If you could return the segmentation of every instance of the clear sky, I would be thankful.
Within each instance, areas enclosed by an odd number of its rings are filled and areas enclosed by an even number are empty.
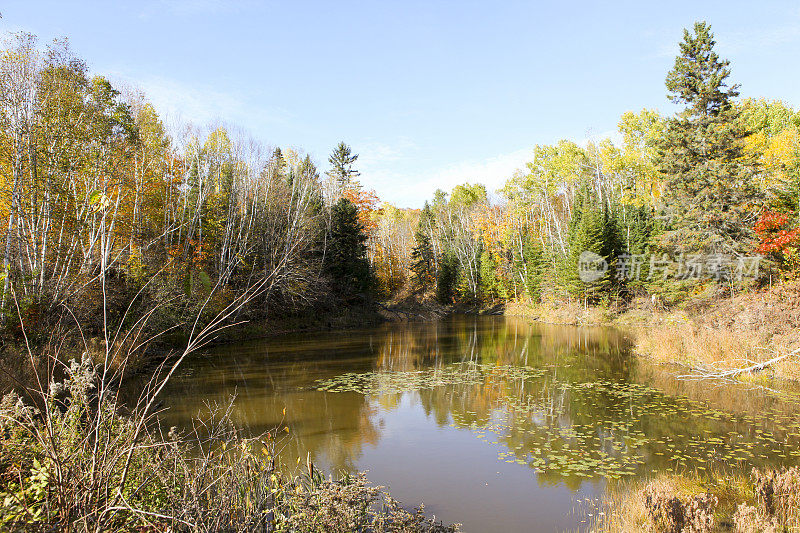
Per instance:
[[[622,112],[650,107],[673,113],[662,82],[673,61],[683,28],[702,18],[711,23],[721,55],[732,61],[733,81],[741,84],[742,95],[780,99],[797,108],[800,102],[800,1],[720,1],[540,2],[375,0],[362,2],[250,1],[197,0],[108,2],[5,0],[0,7],[2,30],[35,32],[43,42],[65,35],[94,73],[141,87],[163,115],[204,124],[220,120],[237,124],[268,145],[304,149],[326,170],[328,152],[342,139],[358,152],[363,184],[398,206],[419,207],[438,187],[448,190],[458,183],[480,181],[494,191],[529,158],[533,145],[569,138],[577,141],[612,134]]]

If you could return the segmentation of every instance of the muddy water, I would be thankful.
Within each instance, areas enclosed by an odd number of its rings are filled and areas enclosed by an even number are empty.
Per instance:
[[[454,317],[435,322],[388,324],[370,329],[297,334],[221,347],[189,359],[165,392],[164,424],[189,427],[192,418],[207,416],[208,406],[232,404],[232,420],[253,435],[280,426],[288,429],[281,457],[288,465],[308,456],[327,471],[367,471],[370,481],[388,487],[394,497],[411,507],[424,501],[427,513],[447,522],[462,522],[465,531],[544,532],[580,529],[591,519],[585,500],[600,497],[607,484],[664,471],[748,470],[754,465],[796,464],[800,453],[800,421],[794,396],[780,396],[751,385],[722,386],[678,381],[669,369],[650,367],[630,356],[630,342],[623,333],[608,329],[536,325],[522,319],[495,317]]]

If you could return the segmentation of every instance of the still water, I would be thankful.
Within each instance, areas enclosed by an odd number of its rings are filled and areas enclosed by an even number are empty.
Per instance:
[[[295,334],[222,346],[189,359],[164,394],[164,424],[190,428],[192,418],[207,416],[209,405],[232,405],[233,421],[253,435],[278,427],[288,429],[281,459],[291,465],[308,456],[326,471],[366,471],[371,482],[388,487],[393,496],[411,508],[424,501],[426,513],[444,521],[462,523],[464,531],[545,532],[582,529],[591,517],[586,500],[599,498],[608,485],[662,471],[748,470],[755,465],[797,464],[800,453],[800,421],[795,397],[748,386],[725,386],[676,380],[673,370],[654,367],[630,356],[630,340],[618,330],[532,324],[529,320],[501,317],[457,316],[434,322],[394,323],[368,329]]]

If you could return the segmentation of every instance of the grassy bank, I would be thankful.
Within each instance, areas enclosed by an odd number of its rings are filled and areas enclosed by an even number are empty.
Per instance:
[[[791,352],[800,346],[800,282],[791,282],[711,303],[688,311],[655,317],[654,324],[637,332],[637,352],[658,361],[678,363],[693,367],[723,370],[751,366]],[[791,357],[770,365],[764,370],[768,375],[780,379],[799,380],[800,376],[796,358]]]
[[[517,302],[507,305],[506,314],[526,317],[540,322],[579,325],[604,325],[625,328],[633,336],[636,354],[661,363],[678,365],[712,374],[716,372],[753,366],[800,348],[800,282],[788,282],[782,284],[729,298],[688,302],[680,307],[668,310],[656,307],[649,300],[641,299],[623,307],[585,307],[575,303],[547,302],[540,304]],[[800,379],[800,369],[795,358],[789,357],[766,367],[762,370],[773,378],[794,380]]]

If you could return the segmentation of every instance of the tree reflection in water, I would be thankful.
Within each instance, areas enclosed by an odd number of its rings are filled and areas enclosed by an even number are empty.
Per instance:
[[[530,468],[541,484],[565,484],[575,489],[585,480],[643,475],[654,471],[750,468],[755,465],[796,462],[799,432],[795,401],[733,386],[709,391],[695,385],[677,382],[668,370],[645,365],[630,356],[630,344],[625,335],[612,329],[540,325],[519,319],[488,317],[456,317],[436,322],[388,324],[369,330],[294,335],[221,347],[193,359],[168,391],[165,424],[186,425],[191,417],[202,416],[205,401],[224,403],[235,393],[234,422],[256,434],[282,424],[289,429],[282,458],[290,463],[307,456],[328,468],[352,471],[371,465],[358,465],[365,446],[379,448],[387,418],[398,415],[401,405],[412,405],[421,425],[433,423],[439,428],[457,428],[466,440],[485,439],[498,449],[498,459]]]

